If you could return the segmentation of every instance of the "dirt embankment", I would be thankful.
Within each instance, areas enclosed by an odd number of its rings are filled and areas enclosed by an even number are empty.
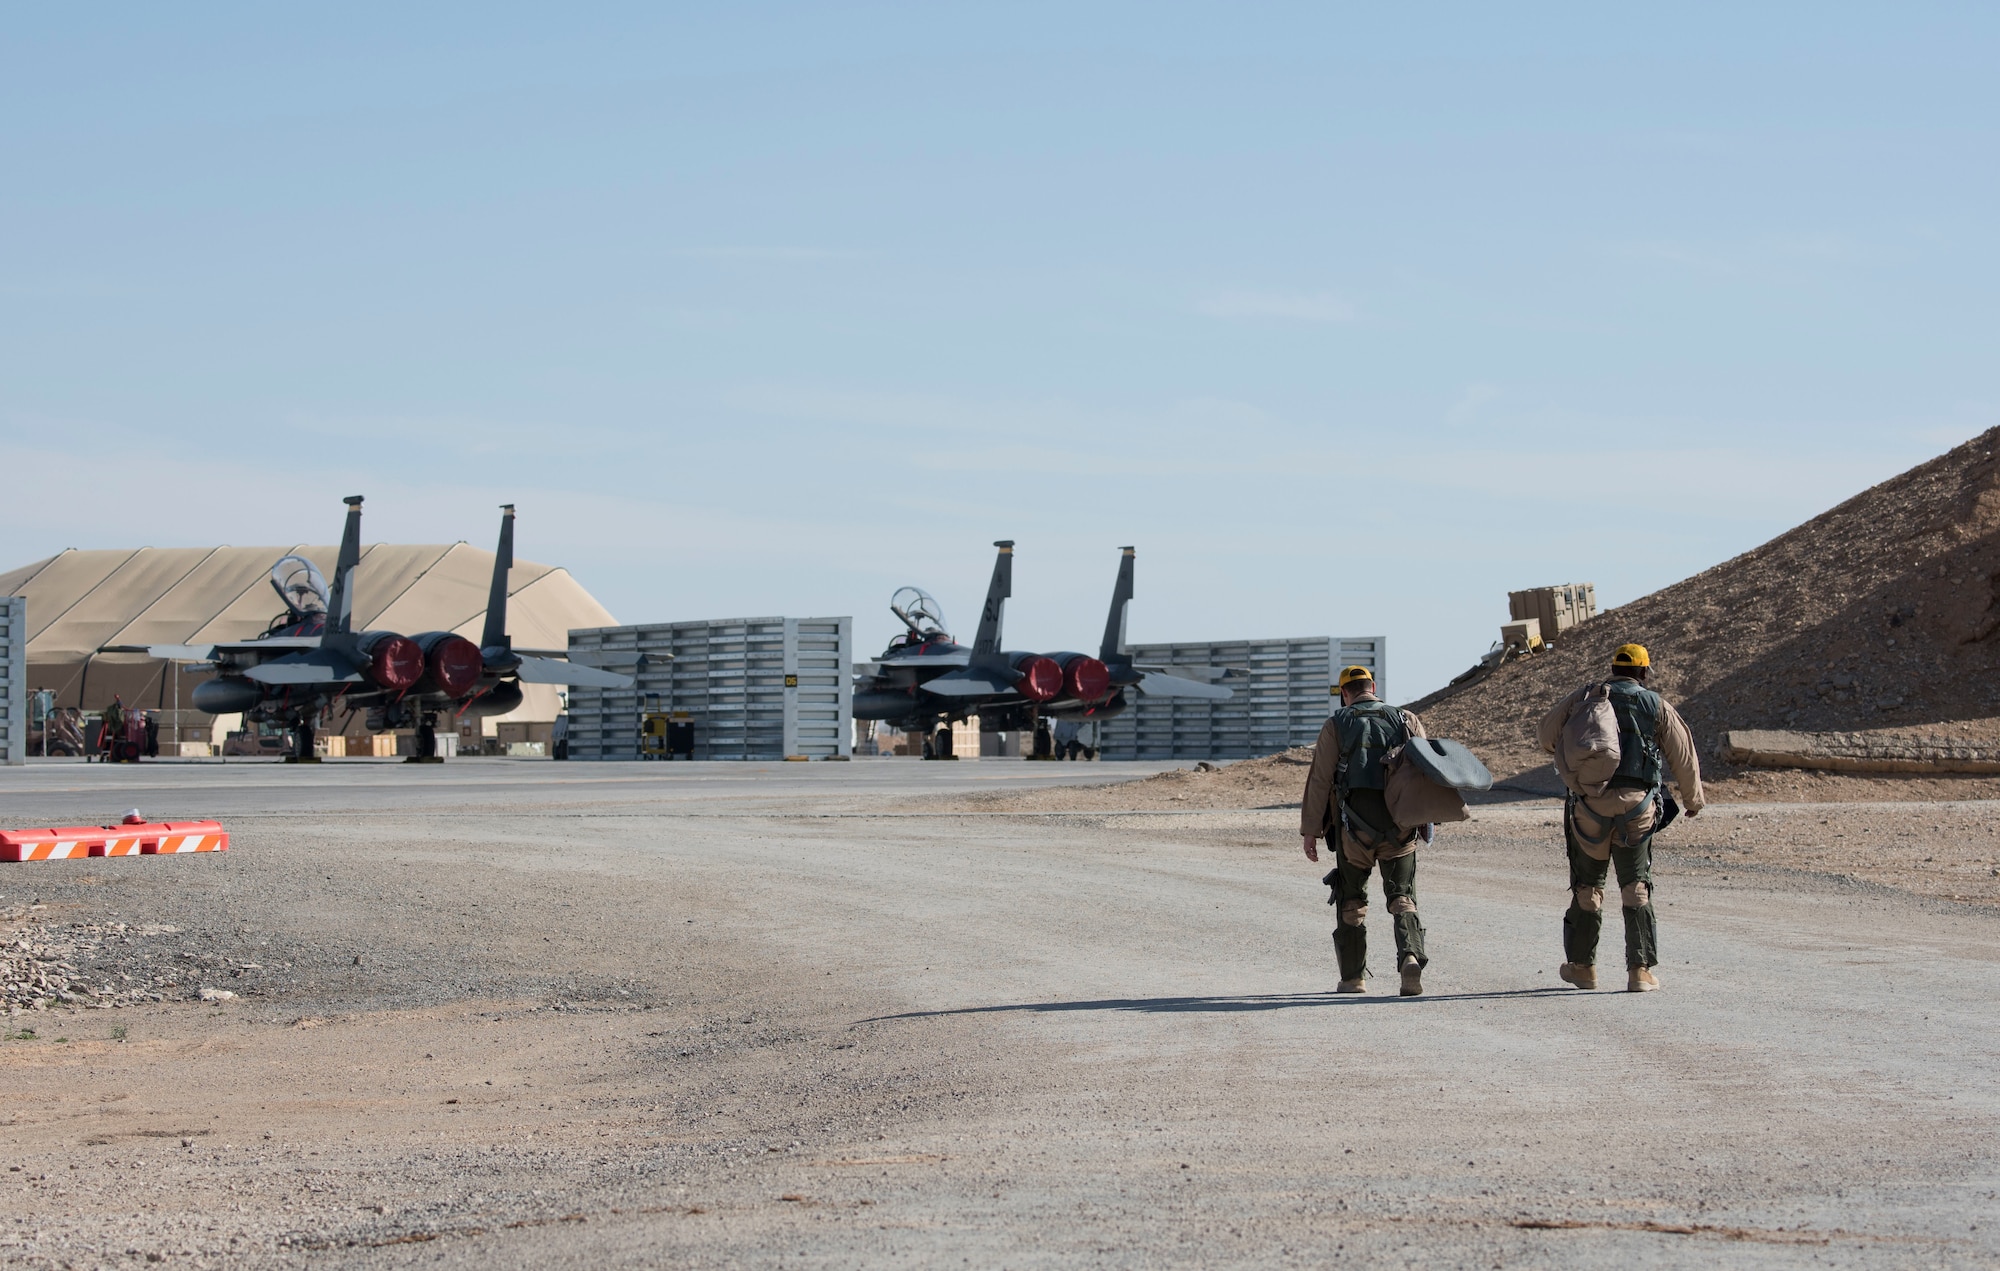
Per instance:
[[[1533,738],[1537,718],[1576,685],[1603,674],[1615,647],[1631,640],[1650,647],[1653,685],[1675,702],[1697,736],[1706,767],[1727,786],[1737,775],[1719,759],[1720,736],[1728,729],[1834,730],[1964,728],[1990,736],[2000,727],[2000,550],[2000,430],[1992,430],[1949,453],[1882,483],[1748,553],[1600,616],[1567,633],[1561,648],[1501,666],[1486,678],[1413,702],[1431,732],[1467,742],[1504,782],[1545,767]]]
[[[1559,795],[1560,786],[1533,736],[1539,716],[1577,685],[1603,675],[1615,647],[1631,640],[1650,647],[1653,685],[1675,703],[1695,733],[1713,801],[1850,801],[2000,799],[2000,776],[1869,775],[1737,768],[1722,758],[1722,736],[1732,728],[1887,733],[1960,745],[2000,744],[2000,428],[1868,490],[1748,553],[1591,620],[1567,634],[1562,647],[1499,667],[1488,676],[1412,703],[1431,733],[1468,743],[1492,769],[1503,793]],[[1097,790],[1046,790],[1001,800],[1022,811],[1265,807],[1298,801],[1308,748],[1205,772],[1180,772]]]

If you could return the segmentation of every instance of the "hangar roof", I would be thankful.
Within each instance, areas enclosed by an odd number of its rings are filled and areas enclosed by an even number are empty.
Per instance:
[[[98,654],[103,645],[218,642],[253,638],[285,607],[267,581],[279,556],[304,555],[331,577],[337,546],[296,545],[287,547],[143,548],[132,550],[71,550],[0,575],[0,595],[26,596],[30,687],[57,689],[60,703],[97,710],[118,694],[130,705],[166,706],[165,664],[138,654]],[[354,629],[390,629],[407,634],[448,629],[478,640],[495,553],[460,542],[452,545],[368,545],[355,569]],[[570,629],[614,625],[615,619],[564,570],[516,558],[509,576],[509,631],[517,647],[562,649]],[[554,718],[553,691],[536,695],[510,718]],[[525,715],[542,695],[550,700]]]

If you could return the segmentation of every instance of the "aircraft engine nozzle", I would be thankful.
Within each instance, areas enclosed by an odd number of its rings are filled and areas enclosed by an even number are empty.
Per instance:
[[[1066,696],[1085,702],[1098,702],[1111,692],[1111,674],[1105,663],[1094,657],[1079,655],[1066,660],[1062,666],[1062,684]]]
[[[1017,657],[1012,666],[1021,675],[1015,689],[1030,700],[1038,703],[1052,700],[1061,694],[1063,687],[1063,670],[1053,659],[1039,655],[1030,654]]]
[[[258,684],[243,679],[218,678],[202,682],[193,687],[192,702],[195,709],[215,715],[233,714],[254,709],[262,699],[265,690]]]
[[[379,687],[394,691],[405,691],[415,685],[424,674],[425,662],[423,651],[413,639],[391,632],[367,632],[358,641],[361,652],[369,658],[365,672],[368,678]]]
[[[453,699],[462,698],[477,688],[484,666],[481,650],[468,639],[451,632],[429,632],[414,638],[423,655],[424,673],[417,686],[419,692],[436,692]]]

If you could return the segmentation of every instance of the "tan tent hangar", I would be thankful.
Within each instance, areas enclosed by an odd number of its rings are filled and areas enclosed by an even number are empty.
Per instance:
[[[269,580],[273,563],[285,555],[304,555],[330,577],[338,555],[337,546],[297,546],[68,551],[0,575],[0,595],[26,596],[29,687],[56,691],[58,704],[99,711],[119,695],[127,705],[168,710],[187,704],[193,686],[209,677],[208,670],[183,667],[176,678],[168,664],[141,654],[96,652],[109,645],[197,644],[252,639],[285,609]],[[496,554],[461,542],[450,545],[373,545],[365,548],[355,571],[354,626],[405,632],[451,630],[478,642]],[[508,629],[516,648],[566,649],[570,629],[616,625],[613,616],[563,569],[516,559],[509,574]],[[547,722],[559,714],[559,690],[551,685],[523,684],[524,702],[514,711],[486,722]]]

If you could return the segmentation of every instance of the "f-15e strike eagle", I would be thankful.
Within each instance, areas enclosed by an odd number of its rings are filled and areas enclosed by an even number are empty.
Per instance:
[[[907,628],[875,661],[857,665],[852,702],[855,719],[886,721],[906,731],[926,733],[977,713],[984,731],[1032,729],[1038,719],[1105,719],[1125,711],[1136,697],[1177,697],[1219,701],[1234,697],[1229,688],[1137,665],[1125,647],[1126,612],[1134,593],[1135,548],[1124,546],[1099,654],[1014,652],[1001,649],[1004,604],[1011,595],[1012,540],[995,542],[998,555],[972,647],[954,643],[937,602],[920,588],[904,587],[893,595],[890,607]]]
[[[301,556],[284,556],[272,567],[271,584],[287,607],[264,634],[249,640],[202,645],[115,646],[104,651],[145,652],[154,658],[211,663],[217,676],[196,686],[192,705],[209,714],[243,713],[247,721],[279,723],[293,734],[292,760],[311,761],[315,734],[328,710],[364,711],[371,732],[414,726],[419,758],[436,758],[435,731],[440,715],[501,715],[521,705],[523,682],[616,688],[632,686],[631,676],[561,660],[559,651],[516,651],[507,632],[508,575],[513,559],[514,507],[505,505],[480,644],[449,631],[433,631],[410,636],[388,631],[351,631],[356,569],[359,563],[362,495],[346,498],[347,516],[331,589],[313,563]]]

